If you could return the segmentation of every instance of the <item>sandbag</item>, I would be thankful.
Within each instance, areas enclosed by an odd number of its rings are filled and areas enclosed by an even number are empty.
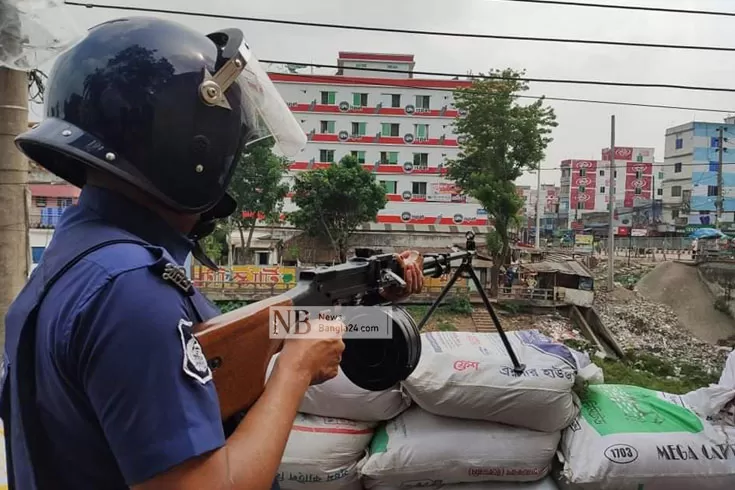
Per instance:
[[[619,385],[593,385],[582,394],[581,413],[571,427],[564,432],[561,448],[563,488],[586,490],[701,490],[735,488],[735,428],[722,424],[712,424],[689,407],[681,396],[635,387]]]
[[[499,335],[462,332],[432,332],[422,334],[422,357],[415,371],[403,384],[415,403],[431,413],[451,417],[490,421],[547,432],[557,432],[568,426],[578,414],[573,392],[577,371],[580,355],[563,345],[555,343],[537,331],[508,332],[508,338],[521,363],[527,366],[522,374],[516,374]]]
[[[393,389],[375,392],[362,389],[351,382],[340,369],[336,377],[319,385],[312,386],[308,389],[299,409],[300,413],[360,421],[387,421],[397,416],[408,408],[411,403],[410,397],[400,385],[396,385]],[[268,377],[277,357],[274,355],[268,370]]]
[[[549,476],[543,480],[538,482],[524,483],[502,482],[489,482],[467,483],[453,484],[425,487],[418,487],[425,490],[559,490],[555,482]],[[376,486],[370,490],[405,490],[406,487],[384,486]]]
[[[359,478],[359,469],[366,457],[366,449],[374,433],[375,423],[353,421],[302,414],[298,414],[293,426],[278,472],[277,477],[282,490],[363,490]]]
[[[414,406],[395,419],[378,428],[370,446],[370,455],[361,470],[366,488],[370,489],[380,485],[390,485],[405,488],[457,483],[489,481],[539,481],[548,474],[560,437],[560,433],[547,433],[512,427],[492,422],[450,418],[434,415]]]

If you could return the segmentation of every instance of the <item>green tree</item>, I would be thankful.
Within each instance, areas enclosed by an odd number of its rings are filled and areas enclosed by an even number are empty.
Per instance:
[[[346,262],[349,239],[358,227],[364,223],[375,220],[379,211],[384,208],[387,201],[384,187],[377,183],[373,174],[365,170],[354,156],[347,155],[338,163],[325,168],[302,173],[295,180],[293,201],[300,208],[289,215],[289,221],[310,236],[328,239],[334,248],[335,254],[341,262]]]
[[[288,169],[288,161],[272,153],[272,142],[265,140],[253,145],[249,152],[242,157],[235,170],[229,189],[230,193],[236,201],[238,205],[237,211],[233,214],[232,222],[238,229],[243,247],[245,262],[252,262],[251,245],[253,235],[258,219],[270,222],[277,221],[283,208],[283,201],[289,191],[289,187],[282,180],[285,173]]]
[[[201,242],[201,246],[206,255],[217,264],[221,264],[226,256],[227,256],[228,248],[226,235],[227,231],[226,225],[218,224],[212,234],[204,238]]]
[[[455,91],[455,106],[464,114],[455,121],[455,131],[463,140],[458,158],[448,162],[448,176],[466,194],[477,199],[484,206],[494,223],[496,233],[489,236],[491,252],[495,263],[492,276],[492,288],[497,289],[497,275],[499,267],[508,261],[510,254],[509,232],[512,226],[516,223],[523,204],[515,189],[515,180],[522,176],[524,172],[535,170],[543,159],[547,147],[552,140],[550,134],[557,125],[553,109],[544,105],[544,98],[527,105],[518,104],[518,95],[528,90],[528,85],[522,79],[524,73],[507,69],[491,71],[488,75],[474,81],[470,87]]]

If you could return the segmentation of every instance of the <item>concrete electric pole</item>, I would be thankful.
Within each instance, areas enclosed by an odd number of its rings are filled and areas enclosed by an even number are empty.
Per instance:
[[[718,130],[718,156],[717,179],[716,219],[716,228],[721,229],[721,224],[724,205],[724,193],[723,170],[723,164],[725,147],[724,146],[725,139],[724,138],[724,128],[720,127]]]
[[[28,195],[28,164],[26,158],[16,147],[14,143],[15,137],[28,128],[28,77],[26,72],[0,67],[0,330],[0,343],[4,342],[4,319],[9,306],[27,281],[29,270],[29,223],[27,199]]]
[[[614,238],[615,236],[614,221],[616,185],[615,170],[615,115],[611,116],[611,142],[609,155],[610,163],[610,170],[609,215],[608,244],[608,276],[607,281],[608,291],[613,291],[614,287]]]
[[[540,249],[541,238],[540,237],[541,212],[542,208],[541,203],[541,168],[539,163],[539,167],[537,171],[537,193],[536,216],[536,222],[535,245],[535,249]]]
[[[26,72],[7,68],[2,62],[18,56],[22,51],[21,41],[22,37],[19,12],[0,0],[0,11],[2,11],[2,25],[0,29],[0,344],[4,345],[5,333],[5,316],[10,305],[27,280],[29,271],[30,248],[29,243],[28,190],[28,164],[26,158],[16,147],[14,143],[15,136],[28,129],[28,76]]]

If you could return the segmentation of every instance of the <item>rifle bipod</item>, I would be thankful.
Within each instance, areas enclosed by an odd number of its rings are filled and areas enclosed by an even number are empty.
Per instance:
[[[481,298],[485,307],[489,314],[513,365],[515,373],[522,374],[527,367],[519,361],[494,309],[480,280],[473,266],[473,261],[476,249],[474,232],[470,231],[466,235],[466,247],[467,255],[456,269],[452,277],[439,294],[417,326],[420,332],[452,288],[456,283],[458,279],[465,276],[471,279]],[[451,271],[451,261],[440,259],[446,254],[427,254],[426,257],[431,257],[435,259],[434,277],[439,277]]]

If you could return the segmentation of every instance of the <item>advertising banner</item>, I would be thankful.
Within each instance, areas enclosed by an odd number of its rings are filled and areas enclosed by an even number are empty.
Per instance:
[[[593,254],[593,247],[594,239],[593,235],[578,234],[575,236],[574,251],[575,254]]]

